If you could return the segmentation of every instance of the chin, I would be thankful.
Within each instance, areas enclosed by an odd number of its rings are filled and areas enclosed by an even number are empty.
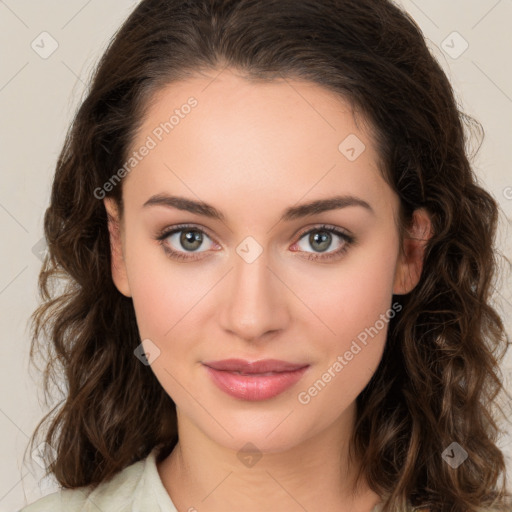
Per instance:
[[[312,422],[312,425],[308,425],[311,417],[303,418],[299,416],[298,411],[294,411],[293,406],[287,406],[274,411],[254,411],[240,410],[231,415],[227,414],[217,415],[215,419],[227,430],[222,429],[217,422],[213,420],[196,424],[203,432],[207,436],[220,445],[238,452],[249,443],[255,446],[258,451],[265,453],[280,453],[297,446],[314,436],[322,427],[316,422]]]

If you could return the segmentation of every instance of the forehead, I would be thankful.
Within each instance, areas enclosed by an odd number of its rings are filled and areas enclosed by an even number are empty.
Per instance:
[[[132,152],[145,145],[151,148],[126,178],[126,194],[140,197],[138,203],[155,193],[176,192],[218,204],[228,197],[231,203],[261,207],[261,200],[290,204],[301,199],[312,199],[337,193],[361,196],[377,205],[390,200],[393,193],[382,177],[378,165],[379,158],[371,138],[369,127],[361,115],[355,120],[349,102],[316,84],[282,79],[269,82],[251,81],[227,69],[219,74],[212,73],[169,84],[154,95],[146,111],[143,122],[132,144]]]

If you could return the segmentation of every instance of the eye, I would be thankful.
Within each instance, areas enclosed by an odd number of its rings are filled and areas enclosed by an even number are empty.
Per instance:
[[[308,231],[302,235],[299,241],[293,247],[297,246],[302,250],[308,252],[304,246],[308,245],[318,252],[310,253],[306,258],[310,260],[328,260],[339,257],[346,252],[350,245],[352,245],[355,241],[354,237],[337,228],[331,226],[323,225]],[[329,251],[327,250],[334,244],[337,249]],[[305,243],[301,244],[301,239],[305,239]],[[336,238],[341,239],[336,245]]]
[[[203,230],[193,226],[185,225],[179,225],[165,231],[157,238],[167,254],[173,259],[182,260],[191,260],[199,259],[186,253],[197,253],[208,252],[208,247],[204,250],[198,250],[206,245],[205,240],[210,238]]]
[[[300,238],[290,249],[294,252],[308,252],[306,258],[310,260],[329,260],[341,257],[355,241],[354,237],[335,227],[326,225],[322,225],[303,233]],[[184,261],[195,261],[202,257],[193,255],[197,253],[208,252],[208,245],[205,240],[210,240],[213,246],[220,247],[206,233],[203,229],[189,225],[178,225],[163,231],[157,238],[167,255],[172,259]],[[310,253],[304,245],[308,245],[318,252]],[[334,244],[338,249],[328,251],[328,250]],[[339,242],[335,243],[337,237]],[[305,238],[305,243],[301,241]],[[200,250],[202,246],[205,250]]]

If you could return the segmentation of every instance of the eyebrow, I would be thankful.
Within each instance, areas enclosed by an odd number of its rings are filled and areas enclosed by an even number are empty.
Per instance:
[[[362,207],[373,214],[376,214],[369,203],[362,199],[351,195],[342,195],[323,199],[314,200],[310,202],[287,208],[281,216],[281,221],[289,221],[332,210],[355,206]],[[143,207],[156,206],[162,206],[174,208],[210,218],[219,220],[225,222],[225,215],[210,204],[201,201],[197,201],[182,197],[163,194],[158,194],[153,196],[144,203]]]

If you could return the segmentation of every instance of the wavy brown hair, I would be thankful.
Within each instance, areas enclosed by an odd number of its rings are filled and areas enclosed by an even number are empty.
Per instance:
[[[400,227],[402,238],[414,210],[423,206],[431,215],[434,232],[426,247],[421,280],[411,293],[393,298],[401,303],[404,310],[390,322],[386,348],[376,373],[357,399],[357,415],[350,455],[362,461],[359,477],[365,477],[373,490],[385,498],[385,512],[401,510],[409,503],[429,506],[431,511],[508,510],[504,456],[496,444],[500,433],[498,400],[504,390],[499,365],[510,343],[501,319],[492,302],[499,268],[495,238],[499,215],[498,203],[480,186],[469,161],[469,134],[476,127],[483,137],[481,125],[459,109],[447,76],[428,49],[420,29],[410,16],[389,0],[143,0],[114,36],[98,64],[86,96],[71,125],[57,163],[50,203],[43,222],[49,251],[38,281],[44,302],[33,315],[32,361],[39,352],[43,355],[45,398],[60,393],[60,399],[36,427],[30,446],[45,425],[45,442],[55,450],[56,459],[48,460],[49,470],[63,487],[96,486],[148,454],[156,445],[163,445],[160,460],[177,444],[176,406],[149,369],[132,354],[140,341],[132,301],[118,292],[112,281],[106,210],[97,193],[129,157],[130,146],[155,93],[168,84],[209,70],[217,73],[229,66],[252,80],[296,79],[320,85],[344,98],[370,124],[384,177],[400,199]],[[440,455],[454,441],[467,451],[468,459],[455,470]],[[122,183],[107,194],[122,204]]]

